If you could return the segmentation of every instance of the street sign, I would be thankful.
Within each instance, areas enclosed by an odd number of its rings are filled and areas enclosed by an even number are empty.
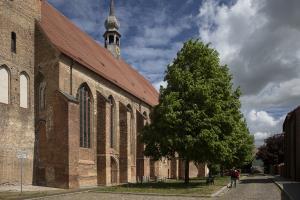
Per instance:
[[[26,159],[27,157],[27,152],[25,151],[20,151],[22,150],[18,151],[17,152],[17,158],[20,159]]]

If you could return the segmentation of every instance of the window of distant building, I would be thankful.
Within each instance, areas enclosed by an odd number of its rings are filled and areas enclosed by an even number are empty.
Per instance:
[[[79,90],[80,113],[80,147],[85,148],[90,148],[91,146],[91,108],[92,110],[91,94],[89,89],[87,85],[82,85]]]

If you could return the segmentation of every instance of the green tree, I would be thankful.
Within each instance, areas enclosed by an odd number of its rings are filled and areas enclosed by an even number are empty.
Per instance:
[[[250,134],[245,121],[241,120],[235,124],[234,132],[229,140],[229,143],[231,147],[231,156],[222,163],[221,164],[227,168],[238,167],[242,167],[252,162],[252,161],[254,157],[254,148],[255,150],[254,141],[254,137]]]
[[[179,157],[185,160],[185,182],[189,183],[189,161],[204,162],[217,164],[233,162],[234,158],[238,156],[235,151],[239,146],[232,140],[248,134],[243,119],[240,109],[240,89],[233,90],[232,79],[227,66],[221,66],[217,51],[204,44],[198,40],[190,40],[184,44],[183,48],[178,53],[172,64],[168,66],[166,73],[165,80],[168,84],[166,88],[160,88],[160,96],[159,103],[154,109],[151,115],[152,123],[144,128],[142,135],[142,139],[146,146],[145,150],[145,154],[155,159],[159,159],[163,157],[172,158],[177,152]]]

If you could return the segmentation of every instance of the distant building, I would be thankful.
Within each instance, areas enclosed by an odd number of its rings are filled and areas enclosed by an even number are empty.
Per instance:
[[[27,158],[24,162],[24,182],[53,187],[70,188],[95,185],[108,185],[132,182],[156,176],[179,178],[181,174],[182,169],[179,161],[154,162],[143,155],[144,145],[140,139],[139,133],[146,123],[150,123],[149,115],[152,109],[158,102],[159,94],[149,82],[121,58],[121,35],[119,31],[119,22],[115,15],[113,0],[111,0],[109,15],[105,23],[104,48],[100,45],[44,0],[0,0],[0,123],[0,183],[19,183],[20,164],[17,155],[20,150],[27,152]],[[191,176],[198,176],[197,167],[191,169]]]
[[[300,181],[300,107],[298,107],[287,115],[283,125],[283,131],[285,135],[284,138],[284,158],[285,162],[284,171],[284,176],[293,180]]]

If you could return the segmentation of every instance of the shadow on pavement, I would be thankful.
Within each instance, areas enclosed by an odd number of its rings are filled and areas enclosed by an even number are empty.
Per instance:
[[[242,180],[241,179],[240,184],[249,184],[256,183],[260,183],[264,184],[265,183],[272,183],[272,179],[267,178],[259,179],[260,178],[256,178],[254,179],[250,179]]]
[[[297,200],[295,199],[300,199],[300,183],[285,183],[283,184],[282,185],[284,190],[288,193],[291,198]]]
[[[286,195],[284,191],[281,191],[281,200],[293,200],[291,199]]]

